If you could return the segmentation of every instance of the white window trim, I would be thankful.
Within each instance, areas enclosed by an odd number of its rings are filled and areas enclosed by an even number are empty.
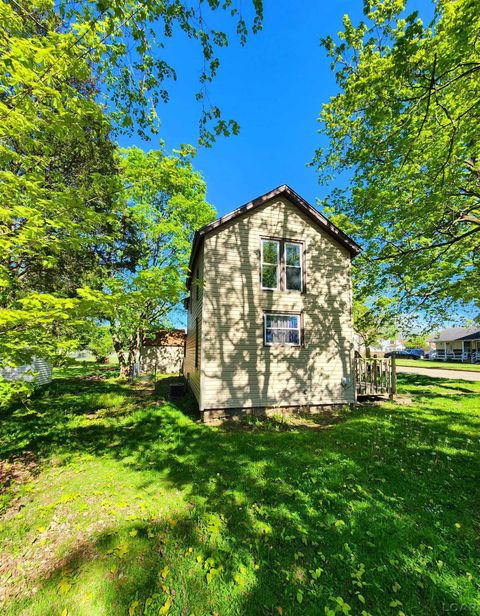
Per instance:
[[[301,313],[282,313],[276,312],[274,313],[264,313],[263,331],[264,343],[265,346],[301,346],[302,342],[301,337],[302,337],[301,326]],[[298,343],[293,343],[289,342],[281,343],[267,342],[267,316],[268,317],[290,317],[295,316],[297,319],[297,328],[274,327],[276,328],[269,327],[268,329],[272,329],[290,331],[298,331]]]
[[[285,275],[285,290],[288,291],[297,292],[301,293],[303,288],[303,264],[302,247],[302,243],[298,242],[285,240],[284,243],[284,253]],[[300,289],[289,289],[287,286],[287,267],[294,267],[300,270]],[[287,245],[295,245],[299,247],[299,256],[300,266],[287,266]]]
[[[280,256],[280,241],[275,239],[262,238],[261,243],[261,261],[260,278],[261,286],[262,290],[279,290],[280,286],[280,265],[281,261]],[[263,268],[264,264],[263,255],[263,246],[265,242],[273,242],[277,244],[277,265],[276,263],[277,270],[277,274],[276,287],[265,287],[263,284]],[[268,263],[266,264],[271,266],[275,264]]]

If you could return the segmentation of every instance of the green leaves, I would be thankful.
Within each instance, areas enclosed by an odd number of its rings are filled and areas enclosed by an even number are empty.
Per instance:
[[[0,1],[0,22],[9,24],[0,42],[0,88],[4,94],[0,102],[0,250],[0,365],[22,365],[34,355],[52,360],[60,351],[64,353],[75,348],[78,332],[73,333],[86,315],[95,313],[92,300],[81,297],[77,289],[92,282],[105,257],[105,247],[118,230],[118,221],[112,197],[120,186],[113,143],[109,139],[110,126],[101,106],[96,103],[89,61],[82,54],[86,51],[82,45],[74,45],[74,34],[58,27],[59,23],[50,3],[34,0],[29,6],[34,19],[17,5]],[[91,32],[86,32],[81,44],[86,45],[93,40]],[[18,384],[10,384],[11,390],[19,388]]]
[[[169,567],[166,565],[162,570],[160,573],[161,578],[164,580],[166,580],[167,577],[169,572]]]
[[[239,566],[239,571],[233,574],[233,578],[236,583],[241,587],[247,586],[246,585],[248,581],[247,568],[243,565]]]
[[[207,571],[206,578],[207,584],[210,584],[216,575],[218,575],[221,571],[221,567],[217,567],[219,568],[212,568]]]
[[[207,60],[199,100],[205,98],[205,84],[215,76],[220,64],[214,50],[228,44],[225,33],[205,26],[197,5],[152,1],[93,4],[31,0],[28,13],[18,4],[0,0],[0,26],[6,32],[0,41],[0,203],[0,310],[0,364],[17,364],[39,349],[42,356],[53,356],[60,350],[72,350],[79,336],[75,329],[85,317],[111,320],[117,349],[129,344],[140,331],[165,324],[166,314],[181,299],[192,232],[213,218],[213,210],[205,201],[205,184],[192,165],[194,149],[186,145],[170,156],[162,149],[146,154],[135,148],[121,155],[109,136],[114,123],[124,133],[136,127],[143,136],[158,128],[157,102],[169,100],[165,82],[176,77],[175,69],[162,58],[163,39],[182,33],[199,42],[201,55]],[[225,121],[217,107],[206,108],[201,123],[201,140],[209,145],[217,135],[239,131],[235,121]],[[254,0],[254,30],[258,29],[262,10],[261,0]],[[233,6],[231,14],[241,25],[240,38],[245,36],[248,26]],[[210,4],[211,14],[226,9],[227,5]],[[23,389],[2,382],[2,393],[8,388]],[[107,100],[111,115],[105,114]]]
[[[325,182],[348,169],[348,188],[333,191],[324,203],[333,213],[345,215],[365,251],[357,260],[356,277],[357,297],[388,295],[403,312],[420,310],[437,314],[478,300],[479,276],[477,258],[478,233],[480,229],[480,167],[478,107],[480,54],[473,42],[480,26],[480,16],[476,0],[444,1],[438,3],[432,26],[425,26],[415,12],[404,17],[404,2],[396,1],[365,3],[366,21],[355,26],[346,17],[339,42],[330,38],[323,43],[332,60],[340,93],[323,106],[320,116],[321,132],[329,138],[328,148],[317,152],[316,161],[321,179]]]
[[[185,290],[185,283],[192,236],[194,231],[214,219],[214,210],[205,200],[206,186],[200,174],[193,169],[192,160],[195,150],[190,146],[184,146],[169,156],[163,149],[146,153],[137,148],[124,150],[121,166],[124,183],[121,199],[124,205],[124,218],[129,220],[130,233],[120,244],[114,273],[103,280],[104,298],[111,310],[105,314],[109,321],[118,348],[130,350],[129,357],[125,359],[120,351],[119,359],[121,363],[133,362],[142,336],[168,324],[168,314],[180,301]]]
[[[86,46],[95,63],[96,75],[103,84],[101,91],[102,102],[114,110],[112,115],[120,133],[130,133],[136,130],[144,138],[148,139],[158,131],[160,123],[156,110],[161,101],[167,102],[169,97],[168,89],[170,81],[177,78],[176,68],[166,61],[164,50],[167,39],[186,37],[196,44],[198,59],[203,68],[199,80],[199,86],[195,97],[199,101],[207,100],[207,86],[216,76],[220,63],[218,52],[228,44],[227,34],[217,26],[225,27],[223,11],[226,12],[242,44],[246,42],[247,34],[260,30],[263,7],[262,0],[252,0],[253,14],[252,24],[248,25],[242,14],[246,9],[239,10],[231,0],[225,3],[209,2],[208,19],[200,6],[193,2],[180,3],[175,1],[159,2],[147,0],[140,5],[132,0],[119,3],[97,2],[96,11],[92,13],[92,6],[85,2],[72,4],[66,0],[59,4],[60,13],[77,38],[86,37],[89,42]],[[199,126],[199,142],[210,146],[217,136],[226,132],[235,132],[238,125],[232,120],[224,120],[218,108],[213,105],[201,105]],[[127,53],[126,40],[130,42]]]
[[[318,580],[323,572],[323,568],[319,567],[314,570],[311,570],[310,573],[312,577],[312,580],[316,581],[317,580]]]
[[[333,597],[332,596],[331,600],[334,604],[333,610],[331,610],[327,607],[325,608],[325,612],[327,615],[331,614],[335,614],[339,613],[348,615],[351,611],[351,608],[349,604],[345,602],[341,596]]]

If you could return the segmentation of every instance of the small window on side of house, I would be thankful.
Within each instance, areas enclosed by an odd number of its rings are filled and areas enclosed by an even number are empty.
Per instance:
[[[286,346],[300,346],[302,337],[301,332],[301,314],[278,314],[266,313],[264,316],[264,344],[267,346],[279,345]]]
[[[196,298],[198,301],[199,297],[199,292],[200,282],[199,273],[199,269],[197,266],[196,273],[195,281],[196,287]]]

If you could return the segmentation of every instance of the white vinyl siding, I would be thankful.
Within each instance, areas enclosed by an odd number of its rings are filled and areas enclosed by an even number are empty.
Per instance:
[[[183,366],[184,375],[188,378],[189,385],[197,400],[200,406],[202,391],[201,386],[202,364],[202,343],[203,327],[204,323],[203,318],[203,307],[204,303],[202,279],[204,270],[204,250],[203,245],[198,254],[197,261],[193,269],[190,292],[187,333],[185,348],[185,354]]]
[[[286,199],[276,199],[220,228],[209,233],[204,240],[203,312],[201,316],[203,328],[200,353],[200,368],[202,375],[202,397],[201,410],[228,408],[346,403],[354,401],[353,348],[351,288],[351,260],[349,252],[323,231]],[[299,243],[301,247],[303,292],[276,289],[265,291],[260,282],[262,239]],[[300,345],[264,345],[264,318],[265,314],[302,314],[301,327],[305,330]],[[341,384],[345,377],[349,384]],[[192,352],[194,339],[192,327]]]

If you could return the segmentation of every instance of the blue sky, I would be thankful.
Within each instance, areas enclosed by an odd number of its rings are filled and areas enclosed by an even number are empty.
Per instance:
[[[283,183],[288,184],[314,205],[316,197],[325,196],[331,187],[319,186],[314,169],[306,166],[322,143],[317,120],[321,107],[337,91],[329,60],[320,44],[320,37],[335,34],[342,29],[342,17],[347,12],[355,24],[361,19],[363,0],[302,0],[296,3],[289,0],[265,0],[264,27],[260,33],[251,36],[243,49],[233,33],[228,48],[221,50],[221,66],[218,75],[209,89],[210,100],[219,106],[226,118],[234,117],[241,126],[240,135],[219,139],[212,149],[199,148],[195,165],[203,174],[207,183],[207,198],[216,208],[219,216]],[[171,100],[157,109],[162,123],[159,137],[165,140],[168,149],[176,148],[182,143],[197,144],[200,107],[195,99],[202,62],[198,47],[181,35],[173,38],[166,48],[167,57],[177,69],[178,80],[170,85]],[[120,140],[125,145],[134,143],[147,150],[158,146],[157,137],[148,142],[142,142],[138,138]],[[232,21],[221,11],[211,25],[231,30]],[[431,0],[417,0],[416,5],[431,15]],[[249,0],[243,0],[243,7],[249,7]]]
[[[325,141],[318,133],[318,116],[322,105],[338,92],[325,50],[320,46],[320,39],[328,35],[335,37],[342,28],[342,16],[347,13],[355,25],[362,19],[363,0],[264,0],[264,23],[262,32],[251,36],[243,48],[232,30],[233,21],[221,10],[214,16],[209,26],[229,32],[229,48],[220,50],[221,66],[217,76],[209,88],[209,99],[221,108],[225,118],[235,118],[241,126],[240,135],[219,139],[212,148],[199,148],[194,167],[202,172],[207,184],[207,197],[220,216],[281,184],[287,183],[313,205],[336,185],[319,186],[314,168],[307,166],[316,151]],[[166,59],[176,68],[178,80],[169,84],[170,102],[156,109],[161,120],[160,134],[149,141],[142,141],[137,137],[120,139],[121,145],[137,145],[145,149],[155,149],[161,137],[170,151],[184,143],[197,144],[200,107],[194,98],[203,61],[198,46],[180,33],[165,43]],[[417,9],[424,21],[430,20],[433,13],[432,0],[408,0],[407,12]],[[173,321],[183,326],[185,316],[181,309]],[[249,0],[241,0],[245,10],[251,5]]]

